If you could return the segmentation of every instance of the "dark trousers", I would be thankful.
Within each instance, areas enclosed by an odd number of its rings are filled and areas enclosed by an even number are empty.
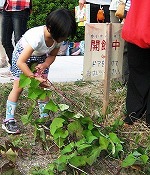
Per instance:
[[[123,85],[126,85],[128,81],[129,75],[128,60],[127,56],[128,58],[127,44],[127,43],[125,40],[124,45],[123,58],[122,73],[122,81]]]
[[[13,43],[16,44],[27,29],[27,20],[28,22],[30,12],[29,9],[25,9],[27,10],[17,11],[2,11],[2,30],[1,32],[2,44],[5,50],[9,60],[10,65],[12,65],[12,53],[14,49],[13,44]],[[14,31],[14,43],[12,40],[12,35]]]
[[[146,112],[146,123],[150,124],[150,49],[144,49],[137,46],[133,44],[129,43],[128,43],[127,47],[128,51],[128,57],[129,73],[130,71],[127,88],[126,106],[127,112],[127,116],[124,121],[129,124],[133,124],[134,121],[141,118],[144,113]]]
[[[96,4],[88,3],[86,4],[90,4],[90,23],[97,23],[97,15],[99,8],[100,10],[100,5]],[[101,5],[102,9],[103,7],[105,18],[104,22],[106,23],[107,21],[109,24],[110,20],[110,16],[109,5]]]

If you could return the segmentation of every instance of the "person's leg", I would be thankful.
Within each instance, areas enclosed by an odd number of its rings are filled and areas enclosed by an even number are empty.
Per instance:
[[[48,117],[49,116],[48,113],[44,112],[45,107],[48,102],[49,99],[47,98],[46,97],[45,101],[43,101],[39,100],[38,103],[40,115],[41,119],[43,117]]]
[[[12,64],[12,53],[14,49],[12,42],[12,39],[13,27],[11,15],[12,13],[10,12],[2,11],[2,26],[1,30],[2,28],[1,34],[2,40],[1,38],[2,44],[5,50],[8,57],[9,61],[8,61],[11,66]]]
[[[116,17],[115,14],[116,11],[112,10],[110,10],[110,22],[115,23],[120,23],[119,18]]]
[[[146,110],[147,107],[148,97],[150,86],[150,61],[149,56],[150,58],[150,52],[148,57],[147,50],[149,49],[143,49],[133,44],[129,43],[127,48],[128,50],[128,60],[129,70],[130,72],[127,87],[126,107],[127,111],[127,116],[124,121],[128,124],[132,124],[138,119],[140,119]]]
[[[107,23],[111,22],[110,21],[110,14],[109,5],[103,5],[100,7],[103,7],[105,18],[104,22]]]
[[[99,8],[100,10],[100,5],[89,3],[86,4],[90,4],[90,23],[97,23],[97,15]]]
[[[27,22],[29,18],[29,10],[25,9],[27,10],[19,11],[17,11],[13,12],[12,16],[13,24],[14,36],[14,40],[15,44],[18,42],[21,37],[27,30]]]
[[[1,29],[2,19],[2,15],[0,11],[0,68],[6,67],[8,65],[7,60],[6,54],[3,46],[2,47],[1,38]]]
[[[47,97],[43,100],[38,100],[39,111],[40,113],[40,118],[44,117],[48,117],[50,115],[44,111],[45,109],[46,104],[49,102],[49,97]],[[48,69],[46,69],[45,72],[46,73],[42,75],[45,77],[46,80],[48,76]],[[43,62],[42,58],[41,61],[42,62]],[[40,62],[40,59],[39,60]]]
[[[19,87],[19,80],[14,80],[13,87],[13,88],[10,93],[8,97],[8,99],[6,105],[6,115],[3,125],[2,123],[2,127],[6,132],[11,133],[13,134],[18,133],[20,132],[15,122],[15,117],[14,117],[17,104],[18,99],[22,91],[22,88]]]
[[[123,85],[126,85],[128,83],[129,75],[129,71],[128,60],[127,56],[128,58],[127,44],[126,40],[124,43],[123,58],[122,73],[122,81]]]
[[[149,89],[148,97],[147,104],[147,108],[146,111],[147,109],[146,114],[146,123],[150,129],[150,87]]]
[[[127,43],[125,40],[124,44],[123,57],[122,72],[122,84],[125,85],[127,84],[129,76],[128,60],[127,56],[128,57],[127,47]],[[118,23],[122,22],[118,20],[120,19],[115,16],[115,11],[110,10],[110,21],[113,23]]]

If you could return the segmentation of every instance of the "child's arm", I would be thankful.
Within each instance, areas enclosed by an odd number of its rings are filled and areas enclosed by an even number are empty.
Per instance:
[[[30,69],[26,63],[27,59],[30,58],[30,57],[32,54],[34,50],[33,49],[30,45],[27,45],[23,50],[18,59],[16,65],[17,63],[17,65],[22,71],[26,76],[30,77],[34,77],[42,83],[47,81],[43,78],[41,77],[35,77],[34,74]]]
[[[32,54],[34,50],[33,49],[30,45],[27,45],[23,50],[18,59],[16,65],[17,63],[17,65],[22,71],[25,75],[29,77],[34,76],[34,75],[26,63],[27,59],[30,58],[30,57]]]
[[[52,51],[51,51],[50,55],[46,58],[45,62],[37,65],[36,68],[36,69],[40,69],[41,72],[45,70],[47,68],[54,62],[56,57],[59,50],[59,48],[56,48]]]

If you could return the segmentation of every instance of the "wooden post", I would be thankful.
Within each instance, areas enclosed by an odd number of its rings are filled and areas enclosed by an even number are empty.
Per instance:
[[[104,91],[103,106],[102,111],[103,115],[106,115],[106,111],[109,103],[109,95],[110,85],[110,81],[111,65],[111,53],[112,45],[111,47],[112,33],[112,24],[110,23],[107,24],[106,39],[106,51],[105,66],[104,82]]]

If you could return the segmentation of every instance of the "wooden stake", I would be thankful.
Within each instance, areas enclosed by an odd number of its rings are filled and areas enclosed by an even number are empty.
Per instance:
[[[106,115],[107,108],[109,103],[109,96],[110,84],[110,80],[111,64],[111,51],[112,45],[111,47],[112,35],[111,37],[112,33],[112,24],[110,23],[107,24],[106,39],[106,52],[105,67],[104,82],[104,91],[103,106],[102,111],[103,115]]]

